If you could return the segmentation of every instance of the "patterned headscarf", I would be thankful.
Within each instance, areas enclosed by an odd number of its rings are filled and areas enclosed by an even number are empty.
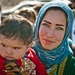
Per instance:
[[[69,54],[72,54],[72,51],[70,47],[69,46],[68,37],[70,33],[72,28],[73,18],[74,18],[73,15],[72,10],[63,2],[62,1],[58,2],[52,1],[54,2],[49,2],[47,3],[43,6],[42,7],[39,12],[38,17],[35,24],[34,30],[34,34],[36,39],[39,39],[39,27],[45,13],[47,9],[54,7],[57,7],[62,9],[64,13],[65,12],[67,15],[67,26],[66,33],[64,37],[64,38],[61,43],[58,47],[53,49],[54,50],[47,50],[42,47],[40,43],[40,41],[38,41],[34,47],[33,47],[36,52],[36,53],[41,61],[42,61],[45,66],[48,67],[52,65],[61,63]]]

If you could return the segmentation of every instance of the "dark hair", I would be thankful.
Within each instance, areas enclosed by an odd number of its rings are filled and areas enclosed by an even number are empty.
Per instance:
[[[18,10],[17,14],[22,16],[26,18],[32,22],[33,23],[35,22],[37,16],[37,12],[31,7],[29,8],[23,7],[25,8],[20,8],[22,9]],[[16,11],[15,12],[16,14]],[[32,21],[32,20],[33,20],[34,21]]]
[[[30,44],[32,41],[33,35],[33,31],[32,24],[28,19],[24,18],[21,16],[13,14],[10,15],[3,19],[2,23],[0,27],[0,34],[4,35],[6,38],[12,38],[13,40],[18,39],[21,41],[23,41],[24,44]]]
[[[42,4],[36,4],[38,5],[34,5],[33,8],[37,13],[38,15],[40,8],[44,5]]]

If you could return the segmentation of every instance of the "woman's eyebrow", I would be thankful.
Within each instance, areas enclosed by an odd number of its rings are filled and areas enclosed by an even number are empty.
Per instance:
[[[56,24],[56,26],[65,26],[62,24]],[[47,23],[52,24],[52,23],[45,20],[42,20]]]
[[[56,26],[65,26],[62,24],[56,24]]]
[[[45,22],[50,24],[52,23],[45,20],[42,20]]]

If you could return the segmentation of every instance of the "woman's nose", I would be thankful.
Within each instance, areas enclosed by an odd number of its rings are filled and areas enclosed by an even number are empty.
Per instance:
[[[47,33],[47,36],[52,37],[54,36],[54,30],[53,29],[49,29]]]

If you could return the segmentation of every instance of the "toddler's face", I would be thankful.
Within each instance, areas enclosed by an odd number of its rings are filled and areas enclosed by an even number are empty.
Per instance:
[[[1,37],[0,35],[0,55],[6,59],[9,60],[19,59],[23,58],[27,50],[28,46],[24,45],[22,41],[21,43],[21,41],[17,39],[15,40],[6,38],[2,35]]]

